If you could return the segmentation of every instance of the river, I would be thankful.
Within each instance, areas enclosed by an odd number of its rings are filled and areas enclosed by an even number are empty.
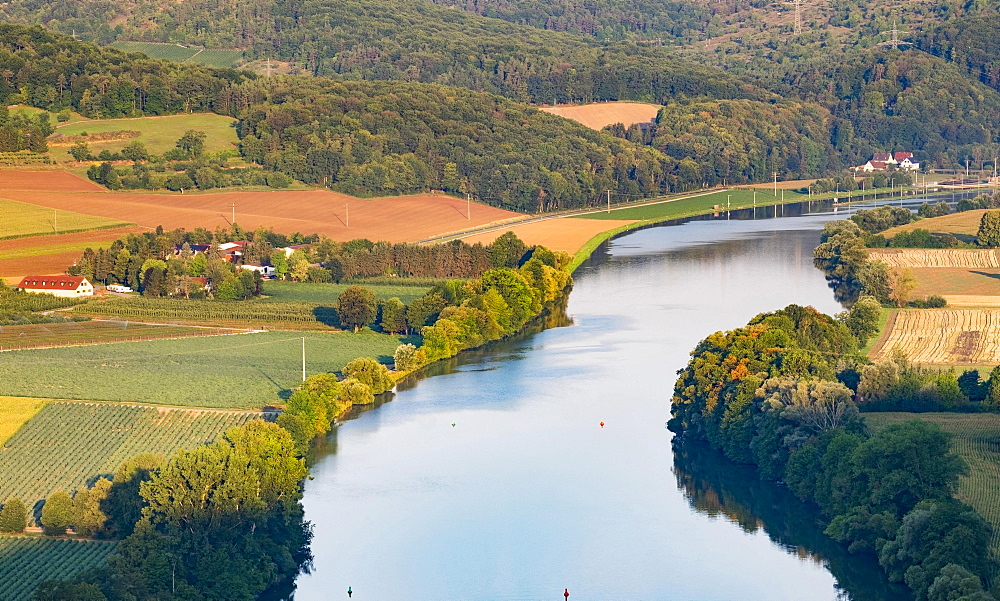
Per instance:
[[[786,206],[786,217],[747,219],[700,219],[639,230],[606,243],[577,272],[564,318],[553,327],[433,366],[427,377],[400,387],[394,399],[341,424],[314,466],[302,501],[315,529],[313,572],[298,579],[295,601],[343,599],[349,586],[358,600],[488,601],[558,599],[567,587],[573,600],[822,600],[895,601],[909,598],[899,587],[888,584],[871,558],[853,557],[823,535],[815,513],[778,486],[760,481],[750,469],[725,462],[702,448],[674,454],[666,424],[675,372],[685,365],[692,347],[713,331],[740,327],[756,314],[797,303],[831,313],[842,311],[810,257],[825,221],[845,216]]]

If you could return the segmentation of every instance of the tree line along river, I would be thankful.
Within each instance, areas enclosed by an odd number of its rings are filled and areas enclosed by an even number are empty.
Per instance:
[[[545,328],[432,366],[420,378],[401,384],[394,398],[343,423],[320,452],[305,490],[306,517],[314,524],[314,569],[298,579],[295,601],[346,598],[349,586],[355,599],[426,601],[559,599],[565,587],[578,600],[820,600],[893,601],[910,598],[905,589],[887,582],[875,560],[854,556],[823,535],[817,513],[777,485],[761,481],[751,468],[734,465],[701,448],[673,451],[667,422],[675,374],[698,342],[712,332],[742,326],[754,315],[795,303],[833,314],[842,310],[811,258],[825,222],[846,217],[847,209],[816,203],[786,206],[782,218],[764,210],[688,220],[635,231],[604,244],[577,272],[564,314],[552,315]]]

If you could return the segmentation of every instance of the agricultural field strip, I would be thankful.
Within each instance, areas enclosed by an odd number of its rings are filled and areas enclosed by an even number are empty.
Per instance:
[[[90,568],[103,565],[116,546],[117,542],[22,536],[0,535],[0,597],[5,601],[29,601],[35,588],[42,582],[52,579],[66,579]]]
[[[253,409],[276,402],[280,396],[302,382],[302,339],[305,338],[307,374],[335,372],[357,357],[370,357],[389,362],[396,347],[403,342],[419,343],[419,337],[392,336],[370,332],[353,333],[337,331],[268,331],[239,338],[197,337],[141,341],[128,344],[110,344],[26,350],[0,354],[0,394],[12,396],[137,403],[172,406]]]
[[[20,497],[30,505],[45,498],[57,490],[72,492],[91,482],[98,476],[112,474],[123,461],[142,452],[153,452],[168,455],[181,448],[190,448],[213,441],[227,429],[265,415],[260,412],[221,411],[181,409],[164,409],[145,406],[55,401],[48,404],[9,439],[0,452],[0,498]]]
[[[38,205],[0,198],[0,214],[5,215],[0,225],[0,239],[6,239],[46,234],[57,235],[59,230],[76,232],[97,229],[128,226],[132,224],[121,220],[62,210],[57,211]]]
[[[140,326],[139,332],[126,333],[125,329],[110,332],[91,329],[66,333],[71,335],[61,339],[58,334],[52,334],[51,330],[63,326],[82,325],[77,322],[72,322],[65,324],[39,324],[31,326],[0,326],[0,352],[7,352],[32,349],[46,349],[76,346],[86,346],[124,343],[148,340],[173,340],[195,337],[212,337],[262,333],[268,330],[228,328],[198,325],[184,325],[138,322],[128,322],[129,325]],[[19,332],[32,328],[49,328],[49,335],[24,336]],[[96,323],[114,323],[109,320]],[[11,334],[19,334],[16,339]],[[82,322],[86,324],[95,322]]]
[[[873,352],[873,358],[877,359],[887,357],[897,348],[905,352],[910,361],[920,364],[966,364],[975,365],[1000,363],[1000,311],[987,309],[899,310],[888,323],[882,340]],[[965,352],[960,352],[958,346],[960,342],[968,347]]]
[[[996,495],[1000,489],[1000,414],[928,413],[924,414],[902,413],[865,413],[865,419],[871,427],[877,430],[891,424],[904,422],[910,419],[924,419],[938,425],[952,436],[952,449],[969,463],[969,473],[961,477],[957,497],[975,508],[995,527],[991,543],[995,553],[1000,553],[1000,504],[996,500]]]
[[[997,250],[975,249],[895,249],[893,250],[869,251],[869,259],[881,261],[894,268],[971,268],[1000,269],[1000,255]]]

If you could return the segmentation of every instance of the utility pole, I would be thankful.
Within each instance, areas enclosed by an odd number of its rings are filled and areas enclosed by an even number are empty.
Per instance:
[[[57,209],[54,209],[54,233],[58,233],[57,216]]]
[[[468,192],[466,193],[467,199],[467,219],[471,221],[471,197],[469,193]]]
[[[305,341],[305,337],[302,337],[302,347],[301,345],[302,353],[302,381],[305,382],[306,378],[306,362]]]
[[[877,45],[890,47],[897,50],[901,45],[910,45],[912,43],[899,39],[898,35],[901,33],[910,33],[907,31],[898,30],[896,22],[894,20],[893,27],[890,31],[884,31],[880,34],[890,34],[891,38],[890,40],[883,42]]]
[[[235,203],[233,203],[231,204],[232,214],[232,219],[231,224],[235,224]]]
[[[776,199],[777,197],[777,185],[776,187],[777,179],[777,172],[775,171],[773,172],[774,182],[774,192]]]
[[[610,197],[611,191],[610,189],[606,191],[607,193],[607,213],[610,213]]]
[[[345,204],[345,227],[349,227],[349,206]]]

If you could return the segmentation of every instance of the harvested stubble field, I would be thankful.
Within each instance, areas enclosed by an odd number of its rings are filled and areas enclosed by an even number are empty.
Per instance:
[[[951,309],[925,310],[898,310],[891,315],[881,338],[870,353],[871,359],[881,359],[887,357],[896,349],[902,350],[912,362],[919,364],[940,365],[977,365],[1000,364],[1000,310],[990,309]]]
[[[1000,252],[996,249],[874,249],[869,251],[869,260],[885,262],[890,268],[954,268],[977,269],[1000,269]]]
[[[424,195],[363,199],[323,190],[242,192],[186,194],[106,192],[85,194],[48,192],[37,189],[5,193],[8,198],[51,208],[81,211],[93,215],[129,221],[151,229],[161,224],[166,229],[228,226],[232,204],[236,205],[236,221],[246,229],[269,227],[278,232],[320,233],[337,240],[364,238],[394,242],[411,242],[450,232],[521,216],[515,213],[479,204],[472,206],[472,220],[466,220],[466,200],[443,195]]]
[[[894,227],[884,231],[882,235],[891,239],[896,233],[918,229],[926,229],[932,233],[970,236],[976,237],[981,219],[986,210],[971,210],[963,212],[958,212],[943,216],[919,220],[912,223]]]
[[[604,102],[584,105],[565,105],[546,107],[541,108],[542,111],[574,120],[592,129],[599,130],[611,124],[622,123],[627,127],[637,123],[648,123],[654,120],[662,106],[653,104],[630,102]]]
[[[937,425],[952,436],[952,449],[969,463],[969,474],[961,477],[957,497],[975,508],[994,526],[992,545],[994,552],[1000,552],[1000,503],[996,497],[1000,492],[1000,415],[977,413],[970,414],[958,413],[864,413],[865,420],[874,430],[879,430],[890,424],[900,423],[913,419],[922,419]]]
[[[100,476],[110,477],[122,462],[141,453],[158,453],[168,456],[178,449],[195,447],[214,441],[226,430],[267,415],[260,412],[170,409],[127,405],[52,401],[11,437],[0,451],[0,500],[18,496],[30,507],[59,489],[71,493]]]
[[[257,408],[280,401],[280,396],[302,382],[302,337],[306,339],[307,375],[340,370],[349,361],[359,357],[373,357],[388,362],[397,346],[405,342],[417,343],[419,339],[372,333],[329,333],[281,331],[218,337],[203,337],[15,351],[0,353],[0,394],[14,396],[142,403],[179,406],[231,408]]]
[[[89,321],[9,326],[0,326],[0,351],[120,342],[202,336],[216,336],[240,333],[247,331],[208,327],[141,323],[117,321],[94,320]]]
[[[117,544],[113,541],[78,540],[28,536],[0,535],[0,597],[5,601],[29,601],[35,588],[44,581],[52,579],[68,579],[83,571],[103,565]]]
[[[573,254],[592,238],[598,234],[607,230],[632,223],[630,220],[589,220],[570,218],[558,218],[498,229],[491,232],[477,234],[463,238],[466,243],[473,244],[477,243],[489,244],[507,231],[511,231],[528,245],[540,244],[554,250],[561,250]]]

